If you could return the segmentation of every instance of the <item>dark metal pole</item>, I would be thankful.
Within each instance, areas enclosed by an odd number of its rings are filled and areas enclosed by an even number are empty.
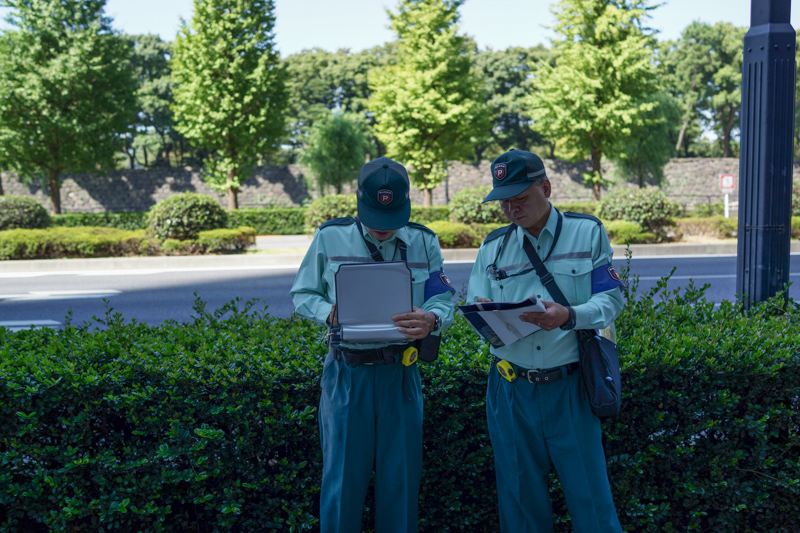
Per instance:
[[[740,125],[741,136],[739,182],[737,288],[746,308],[775,295],[789,280],[791,200],[795,79],[795,32],[790,23],[790,0],[751,0],[751,26],[744,39]]]

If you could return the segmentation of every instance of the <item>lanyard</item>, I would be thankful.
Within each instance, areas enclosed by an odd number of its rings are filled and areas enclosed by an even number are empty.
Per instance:
[[[384,258],[376,246],[365,237],[361,223],[359,219],[355,217],[355,221],[361,236],[371,257],[374,262],[383,262]],[[398,238],[397,239],[397,247],[400,251],[401,261],[407,262],[407,246],[405,242]]]
[[[496,280],[501,280],[513,277],[527,274],[535,270],[535,268],[528,268],[519,272],[510,275],[504,270],[497,268],[497,263],[511,235],[516,232],[517,225],[511,224],[508,230],[505,234],[497,252],[495,259],[486,269],[491,277]],[[562,214],[554,207],[552,208],[556,210],[557,218],[556,228],[552,244],[543,262],[547,261],[555,248],[561,233],[563,218]],[[528,241],[527,237],[523,235],[524,242]]]

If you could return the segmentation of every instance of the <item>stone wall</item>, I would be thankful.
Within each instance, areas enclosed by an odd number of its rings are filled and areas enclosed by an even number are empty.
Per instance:
[[[162,199],[179,192],[199,192],[213,195],[225,206],[225,195],[214,192],[201,180],[199,172],[190,168],[177,169],[120,170],[101,175],[80,174],[64,177],[61,193],[63,212],[133,211],[146,210]],[[672,160],[665,168],[664,192],[676,201],[688,206],[704,203],[723,201],[719,186],[719,174],[732,173],[738,181],[738,158],[682,158]],[[309,188],[300,165],[258,168],[253,178],[247,181],[239,196],[240,207],[300,205],[304,201],[316,197],[316,191]],[[556,201],[587,201],[592,199],[591,190],[583,186],[582,174],[588,170],[588,163],[575,164],[556,160],[545,160],[548,175],[553,183],[553,196]],[[448,180],[434,190],[434,204],[443,205],[447,199],[463,188],[491,184],[488,160],[477,164],[451,163]],[[38,184],[25,185],[8,173],[2,173],[2,185],[6,194],[32,196],[44,206],[50,207],[48,196]],[[412,202],[422,204],[423,194],[412,188]],[[613,166],[607,163],[604,167],[605,176],[613,176]],[[794,180],[800,182],[800,165],[794,165]],[[345,188],[345,192],[353,192],[353,186]],[[628,186],[626,183],[611,186]]]

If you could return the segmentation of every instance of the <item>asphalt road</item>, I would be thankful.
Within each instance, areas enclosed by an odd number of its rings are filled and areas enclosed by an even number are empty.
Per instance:
[[[122,272],[108,271],[65,274],[3,274],[0,278],[0,327],[23,328],[33,325],[56,327],[63,325],[67,313],[71,310],[73,323],[82,323],[104,314],[107,305],[123,314],[126,320],[134,319],[157,325],[165,320],[190,321],[193,314],[194,293],[207,302],[207,309],[212,310],[237,297],[243,300],[258,299],[257,307],[267,306],[268,313],[284,318],[292,313],[292,305],[288,293],[295,274],[294,268],[253,269],[249,268],[233,269],[227,268],[186,271],[131,270]],[[640,276],[640,292],[648,289],[675,266],[675,271],[669,283],[670,288],[686,286],[692,279],[696,285],[709,284],[708,297],[715,302],[734,298],[736,269],[734,256],[650,258],[634,259],[631,264],[632,274]],[[472,263],[447,263],[445,270],[460,294],[464,294]],[[800,301],[800,255],[792,255],[789,279],[794,283],[789,291],[793,299]],[[618,269],[623,267],[624,261],[614,261]]]

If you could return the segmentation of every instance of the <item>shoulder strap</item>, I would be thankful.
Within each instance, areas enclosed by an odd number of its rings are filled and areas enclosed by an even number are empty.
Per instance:
[[[523,248],[535,270],[541,281],[556,302],[565,306],[569,306],[569,303],[555,281],[555,280],[542,261],[527,238],[523,239]]]

